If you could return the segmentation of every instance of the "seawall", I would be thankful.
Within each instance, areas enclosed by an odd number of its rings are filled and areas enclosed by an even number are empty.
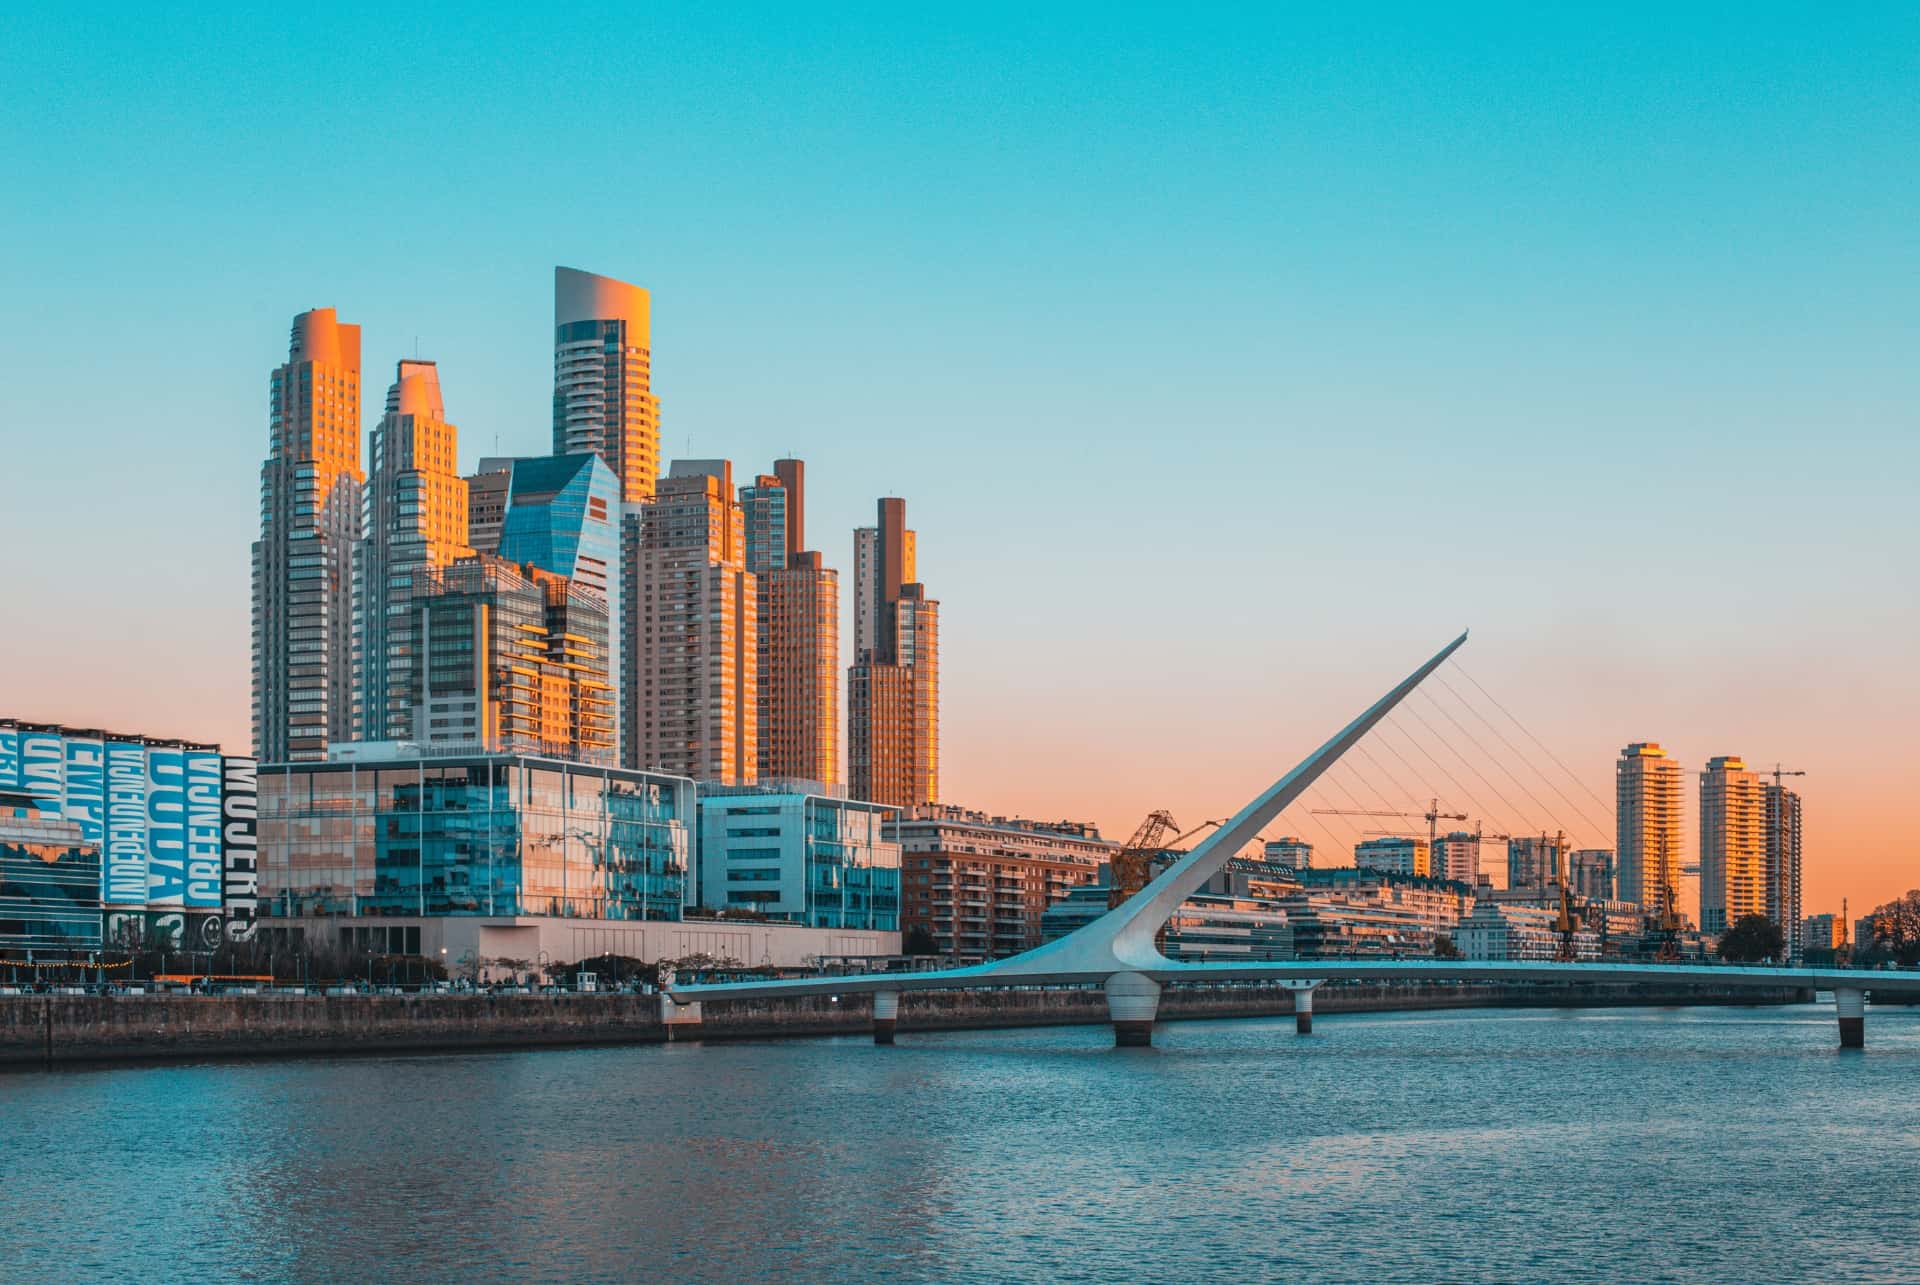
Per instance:
[[[560,996],[459,994],[344,996],[302,995],[50,995],[0,996],[0,1067],[22,1069],[94,1062],[525,1049],[561,1046],[863,1034],[872,1028],[868,997],[707,1002],[699,1028],[669,1028],[660,1021],[657,996],[622,994]],[[1483,1007],[1562,1007],[1793,1003],[1812,998],[1805,990],[1520,983],[1428,984],[1329,983],[1315,993],[1317,1014]],[[901,1032],[1106,1023],[1106,999],[1098,989],[908,992],[900,997],[898,1028]],[[1292,1014],[1292,993],[1275,986],[1168,987],[1161,1000],[1160,1021]]]

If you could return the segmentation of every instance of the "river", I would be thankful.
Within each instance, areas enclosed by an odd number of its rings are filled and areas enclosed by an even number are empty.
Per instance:
[[[1108,1280],[1920,1280],[1920,1009],[1873,1009],[1865,1053],[1838,1053],[1831,1006],[1455,1012],[1320,1016],[1315,1036],[1296,1038],[1290,1019],[1163,1023],[1153,1050],[1114,1050],[1106,1027],[903,1035],[893,1049],[848,1039],[114,1068],[0,1075],[0,1279],[524,1280],[909,1281]]]

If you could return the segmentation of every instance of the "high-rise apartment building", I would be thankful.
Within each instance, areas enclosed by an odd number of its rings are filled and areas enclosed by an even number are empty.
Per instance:
[[[1426,877],[1433,875],[1430,840],[1421,837],[1387,836],[1361,841],[1354,848],[1354,864],[1359,869],[1392,874]]]
[[[419,577],[469,554],[467,482],[456,472],[457,430],[446,419],[435,363],[415,359],[401,361],[387,398],[385,415],[371,433],[368,472],[363,494],[362,539],[357,547],[353,581],[355,739],[400,740],[413,733],[413,669],[418,649],[410,600]]]
[[[1767,913],[1781,928],[1786,941],[1788,963],[1799,963],[1806,949],[1802,915],[1802,870],[1801,797],[1777,780],[1765,786],[1765,829]]]
[[[1710,758],[1700,783],[1701,930],[1709,934],[1722,933],[1745,915],[1768,913],[1767,860],[1767,803],[1762,780],[1735,755]]]
[[[273,761],[324,760],[329,744],[353,736],[352,562],[361,522],[360,327],[339,323],[332,307],[303,312],[292,322],[289,357],[270,377],[270,449],[261,474],[261,538],[253,546],[252,595],[253,741],[257,757]]]
[[[1624,748],[1616,765],[1617,894],[1620,901],[1638,904],[1651,912],[1678,911],[1677,897],[1681,874],[1683,769],[1655,742],[1633,743]]]
[[[837,572],[825,567],[820,553],[804,550],[805,472],[802,460],[784,459],[740,491],[748,569],[755,574],[757,590],[758,772],[762,778],[784,778],[830,783],[838,781],[838,649],[839,603]]]
[[[622,751],[624,763],[726,785],[752,783],[758,765],[757,583],[746,567],[743,514],[732,485],[731,465],[725,460],[675,461],[651,500],[626,514],[622,533],[625,699]]]
[[[555,377],[553,401],[553,454],[599,453],[620,481],[622,502],[638,503],[653,497],[660,466],[659,406],[650,386],[650,297],[645,288],[562,266],[555,273]]]
[[[1578,849],[1569,854],[1571,890],[1575,895],[1595,901],[1605,902],[1615,900],[1615,856],[1611,849]]]
[[[476,472],[466,477],[468,501],[468,544],[477,553],[498,554],[501,531],[504,522],[515,457],[482,457]]]
[[[856,797],[901,808],[931,802],[938,797],[938,605],[915,579],[916,538],[904,525],[904,500],[885,497],[879,501],[877,526],[856,531],[856,661],[848,672],[848,764],[851,789]]]
[[[599,454],[583,453],[512,461],[509,471],[508,498],[497,543],[500,556],[507,561],[528,564],[567,577],[577,589],[592,593],[606,602],[609,630],[606,648],[607,673],[617,676],[623,672],[622,577],[620,570],[620,522],[622,510],[617,479]],[[615,727],[623,726],[623,692],[616,692]]]
[[[1263,847],[1263,859],[1274,865],[1296,870],[1308,869],[1312,867],[1313,844],[1296,836],[1283,836],[1277,839],[1266,841]]]
[[[1431,845],[1431,861],[1433,877],[1464,883],[1471,887],[1479,883],[1481,872],[1481,840],[1477,835],[1462,830],[1436,836]]]
[[[556,573],[488,555],[473,555],[423,574],[410,603],[420,650],[412,699],[416,722],[409,738],[423,746],[531,754],[611,766],[615,752],[613,695],[607,663],[608,625],[606,601]]]
[[[1566,871],[1568,848],[1564,835],[1549,836],[1544,834],[1536,836],[1515,836],[1508,840],[1508,886],[1509,890],[1553,888]]]

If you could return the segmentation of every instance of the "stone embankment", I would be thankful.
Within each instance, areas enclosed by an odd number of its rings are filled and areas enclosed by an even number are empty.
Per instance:
[[[586,995],[40,995],[0,996],[0,1067],[27,1068],[87,1062],[523,1049],[558,1046],[863,1034],[872,1029],[870,998],[857,996],[705,1003],[701,1026],[669,1029],[660,1019],[658,996],[619,993]],[[1776,1004],[1810,1000],[1808,992],[1586,984],[1489,983],[1448,986],[1416,983],[1329,983],[1315,994],[1318,1014],[1481,1007],[1567,1007],[1688,1004]],[[907,992],[900,996],[898,1027],[901,1032],[1102,1023],[1109,1019],[1102,991],[1086,990]],[[1293,996],[1277,986],[1167,987],[1159,1009],[1160,1021],[1292,1014]]]

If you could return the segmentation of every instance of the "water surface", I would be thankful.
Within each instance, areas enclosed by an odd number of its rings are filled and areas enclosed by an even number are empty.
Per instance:
[[[1920,1009],[1874,1009],[1865,1054],[1839,1054],[1830,1006],[1789,1008],[1460,1011],[1430,1014],[1319,1016],[1316,1036],[1296,1038],[1290,1019],[1164,1023],[1155,1049],[1114,1051],[1106,1027],[916,1035],[888,1050],[854,1039],[123,1068],[0,1075],[0,1280],[171,1279],[191,1274],[301,1280],[1241,1280],[1912,1280],[1920,1277]]]

